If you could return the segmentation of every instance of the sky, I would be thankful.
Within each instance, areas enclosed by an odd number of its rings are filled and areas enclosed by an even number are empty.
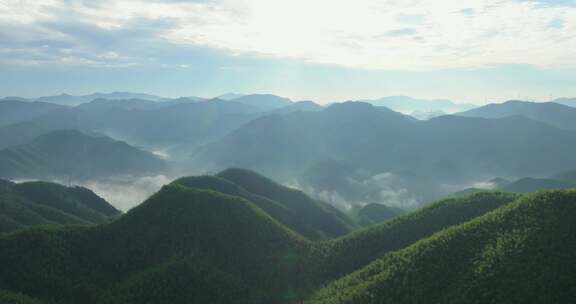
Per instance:
[[[187,96],[210,97],[225,93],[272,93],[298,100],[308,99],[323,102],[401,95],[432,99],[449,99],[459,102],[484,103],[511,99],[548,100],[560,97],[576,97],[576,0],[249,0],[0,0],[0,96],[17,96],[30,97],[67,93],[79,95],[96,92],[133,91],[172,97]]]

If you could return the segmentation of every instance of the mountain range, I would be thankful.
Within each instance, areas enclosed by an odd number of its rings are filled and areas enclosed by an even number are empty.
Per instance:
[[[274,115],[258,118],[244,125],[222,138],[199,149],[193,156],[193,163],[204,165],[207,170],[215,170],[231,167],[251,168],[283,181],[289,181],[295,178],[321,192],[359,192],[353,198],[357,201],[378,202],[388,204],[361,189],[368,183],[378,183],[378,178],[390,176],[384,180],[389,191],[414,193],[416,200],[423,201],[446,195],[450,192],[440,192],[440,184],[458,186],[476,180],[483,176],[535,176],[550,175],[568,168],[576,168],[576,161],[572,156],[576,151],[576,133],[551,126],[547,124],[519,116],[491,119],[456,116],[444,116],[424,121],[419,121],[383,107],[375,107],[366,103],[349,102],[333,105],[323,110],[314,112],[297,112],[285,115]],[[375,195],[380,195],[382,188],[376,187]],[[331,166],[317,166],[330,161]],[[329,174],[324,174],[323,170],[331,170]],[[350,168],[342,170],[337,167]]]
[[[150,153],[131,146],[124,142],[117,141],[104,136],[88,135],[76,130],[61,130],[44,134],[25,144],[0,150],[0,177],[14,179],[84,179],[120,175],[138,175],[163,172],[167,169],[165,163]]]
[[[576,191],[570,190],[549,191],[526,195],[496,192],[484,192],[458,198],[445,199],[392,220],[327,240],[313,241],[281,223],[279,219],[243,196],[253,194],[293,209],[297,201],[289,199],[292,195],[273,182],[250,171],[234,169],[218,174],[217,178],[184,178],[166,186],[139,206],[109,222],[89,227],[34,228],[0,236],[0,299],[19,299],[20,303],[90,304],[175,303],[463,303],[545,303],[569,303],[576,295],[573,279],[575,268],[571,262],[576,256],[572,246],[575,242]],[[312,201],[300,200],[309,208]]]
[[[120,212],[103,199],[98,196],[88,189],[80,187],[67,187],[52,183],[40,182],[13,183],[8,181],[0,180],[0,232],[8,232],[39,225],[86,225],[102,223],[119,216]]]
[[[513,116],[521,116],[546,123],[563,129],[576,130],[576,108],[553,102],[539,103],[513,100],[498,104],[491,104],[467,111],[459,113],[456,115],[470,117],[493,118],[501,118]]]

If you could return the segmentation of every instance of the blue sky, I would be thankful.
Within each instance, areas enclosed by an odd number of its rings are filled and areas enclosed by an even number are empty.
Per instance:
[[[422,98],[446,98],[461,102],[481,103],[511,99],[543,100],[576,96],[576,17],[576,1],[482,0],[397,0],[393,1],[367,0],[348,1],[342,0],[155,0],[151,1],[73,0],[0,0],[0,96],[22,96],[29,97],[62,93],[85,94],[97,91],[136,91],[168,96],[213,96],[228,92],[248,93],[267,92],[298,99],[309,99],[325,102],[396,95],[409,95]]]

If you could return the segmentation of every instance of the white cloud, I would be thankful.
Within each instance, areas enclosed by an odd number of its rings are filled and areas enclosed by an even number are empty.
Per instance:
[[[170,20],[170,26],[153,34],[172,43],[202,45],[226,49],[234,53],[245,53],[301,59],[310,62],[369,69],[422,70],[457,68],[476,68],[504,64],[528,64],[546,67],[576,67],[576,7],[559,0],[556,5],[542,5],[543,1],[507,0],[398,0],[392,1],[370,0],[239,0],[171,1],[100,0],[91,2],[75,0],[5,0],[0,2],[0,21],[32,26],[36,23],[61,21],[67,18],[75,18],[107,30],[121,29],[138,20]]]

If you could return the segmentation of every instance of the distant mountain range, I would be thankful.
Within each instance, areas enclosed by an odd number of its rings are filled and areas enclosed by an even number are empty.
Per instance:
[[[362,100],[363,102],[367,102],[377,106],[384,106],[395,111],[410,115],[414,115],[420,118],[431,118],[437,116],[468,110],[476,107],[475,105],[469,104],[460,104],[447,100],[431,100],[419,99],[407,96],[391,96],[378,99],[370,100]]]
[[[104,136],[98,136],[88,135],[76,130],[62,130],[44,134],[25,144],[0,150],[0,177],[12,179],[84,179],[120,175],[139,175],[163,172],[167,170],[166,164],[150,153],[138,149],[123,142],[113,140]]]
[[[541,103],[512,100],[499,104],[491,104],[467,111],[459,113],[456,115],[471,117],[494,118],[501,118],[513,116],[523,116],[534,120],[543,122],[556,127],[564,129],[576,130],[576,108],[557,103],[549,102]]]
[[[401,180],[401,187],[396,190],[420,193],[420,201],[448,193],[435,193],[436,183],[447,184],[463,183],[484,176],[530,176],[549,175],[569,167],[576,167],[576,159],[572,156],[576,151],[576,133],[518,116],[495,119],[473,118],[458,116],[443,116],[422,122],[382,107],[375,107],[367,103],[349,102],[333,105],[318,112],[298,112],[286,115],[275,115],[259,118],[246,124],[223,138],[202,148],[193,157],[196,164],[204,164],[208,168],[245,167],[255,169],[281,180],[289,180],[297,176],[303,177],[320,162],[331,160],[351,168],[341,179],[342,183],[325,182],[320,191],[336,191],[365,184],[365,181],[351,182],[354,172],[363,171],[362,175],[368,178],[385,173],[391,174]],[[311,180],[304,178],[307,183]]]
[[[294,230],[324,222],[316,215],[319,205],[299,192],[294,192],[252,172],[234,169],[209,177],[186,177],[164,187],[139,206],[109,222],[92,227],[34,228],[0,236],[0,298],[21,304],[46,303],[123,304],[150,303],[248,303],[253,304],[276,303],[348,303],[353,304],[400,303],[510,303],[510,299],[523,303],[569,303],[576,295],[576,288],[573,283],[576,236],[573,232],[576,228],[576,190],[550,191],[526,195],[497,192],[482,192],[459,198],[444,199],[392,220],[334,238],[312,241]],[[286,215],[293,211],[301,220],[296,227]],[[333,219],[335,214],[321,213]]]

